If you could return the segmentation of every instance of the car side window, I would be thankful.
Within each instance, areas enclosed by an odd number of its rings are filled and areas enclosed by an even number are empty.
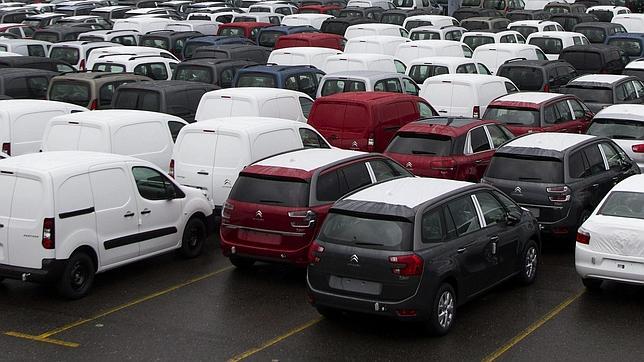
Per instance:
[[[475,194],[477,200],[480,208],[481,209],[486,226],[490,226],[499,223],[503,222],[505,220],[506,212],[504,208],[494,196],[487,192],[480,192]]]
[[[484,74],[491,75],[491,71],[483,64],[481,63],[477,63],[478,74]]]
[[[47,78],[43,77],[30,77],[26,79],[27,86],[29,93],[32,97],[39,98],[44,98],[46,95],[49,82]]]
[[[425,118],[439,115],[431,109],[429,106],[424,103],[420,102],[418,102],[419,109],[419,113],[421,117],[421,118]]]
[[[396,69],[397,72],[400,73],[404,74],[406,70],[406,68],[405,64],[398,60],[394,60],[394,62]]]
[[[502,36],[500,40],[501,43],[517,43],[517,41],[514,35],[505,35],[507,36]]]
[[[352,191],[369,184],[373,182],[372,181],[366,166],[365,162],[357,162],[342,168],[341,171],[344,176],[346,183],[348,187],[348,192]]]
[[[423,214],[421,222],[421,241],[424,243],[438,243],[444,241],[445,237],[445,233],[442,213],[442,209],[440,206],[439,208],[429,211]]]
[[[417,85],[411,80],[406,78],[403,78],[403,84],[405,91],[405,93],[415,95],[417,96],[419,93],[419,89]]]
[[[457,73],[465,73],[476,74],[477,70],[476,66],[472,63],[467,63],[469,64],[464,64],[457,67],[456,72]]]
[[[299,91],[299,88],[296,76],[287,77],[284,83],[284,88],[287,89],[292,90]]]
[[[493,191],[494,196],[501,202],[507,211],[511,212],[521,214],[521,207],[517,205],[514,201],[504,194],[498,191]]]
[[[39,45],[27,45],[29,57],[30,56],[37,56],[44,57],[46,56],[45,51],[43,47]]]
[[[392,79],[384,79],[377,82],[374,86],[374,91],[382,91],[391,92],[402,93],[402,89],[400,83],[398,79],[390,78]]]
[[[504,132],[498,125],[489,125],[485,126],[487,127],[489,133],[492,140],[493,148],[496,149],[502,144],[506,142],[511,139],[511,138],[508,133]]]
[[[519,89],[513,84],[509,82],[505,82],[506,91],[509,93],[514,93],[519,91]]]
[[[448,202],[447,206],[452,219],[454,223],[457,234],[461,236],[481,229],[479,218],[472,199],[471,196],[465,196],[452,201]]]
[[[381,181],[386,180],[403,175],[407,175],[407,172],[398,168],[394,168],[392,164],[388,161],[382,160],[370,160],[369,163],[377,182]]]
[[[568,102],[573,111],[574,115],[574,119],[577,119],[585,117],[587,112],[585,108],[575,99],[569,99]]]
[[[180,131],[185,125],[185,124],[180,122],[174,121],[169,121],[168,124],[169,129],[174,143],[176,140]]]
[[[133,167],[132,171],[140,197],[150,200],[165,200],[173,198],[178,194],[177,190],[173,183],[168,180],[163,174],[153,169],[146,167]]]
[[[581,37],[576,36],[574,37],[573,38],[573,44],[576,45],[581,45],[582,43]]]
[[[588,175],[596,175],[606,171],[604,160],[601,153],[598,144],[594,144],[589,146],[584,149],[584,153],[588,162],[589,168]]]
[[[568,171],[571,178],[581,178],[585,177],[589,175],[589,168],[582,151],[576,151],[569,156],[568,163]]]
[[[552,105],[551,106],[547,106],[544,110],[544,122],[547,124],[555,124],[557,121],[557,116],[555,111],[555,107],[556,106]]]
[[[644,98],[644,86],[641,81],[634,80],[632,83],[637,93],[637,99]]]
[[[470,142],[471,152],[474,153],[486,151],[491,149],[488,137],[483,127],[478,127],[470,131]]]
[[[304,148],[329,148],[328,144],[315,132],[313,130],[305,128],[300,128],[299,131],[303,144]]]
[[[336,201],[343,195],[347,192],[347,188],[346,183],[343,178],[341,180],[338,170],[334,170],[326,173],[319,176],[317,180],[316,191],[316,196],[319,201]]]
[[[610,169],[617,169],[621,168],[623,164],[623,160],[621,154],[611,145],[607,143],[600,143],[601,147],[603,151]]]
[[[557,116],[556,123],[561,123],[571,121],[573,118],[570,108],[567,102],[565,101],[561,101],[555,104],[556,108]]]
[[[308,118],[309,115],[312,108],[313,103],[310,99],[302,97],[299,97],[299,101],[302,109],[302,111],[305,117]]]

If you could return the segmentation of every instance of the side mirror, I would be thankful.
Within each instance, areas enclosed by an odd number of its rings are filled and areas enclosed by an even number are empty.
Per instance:
[[[510,226],[515,225],[520,221],[521,217],[522,216],[515,214],[517,213],[509,212],[506,215],[506,224]]]
[[[177,193],[175,188],[174,185],[170,184],[166,184],[166,200],[172,200],[176,198],[177,198]]]

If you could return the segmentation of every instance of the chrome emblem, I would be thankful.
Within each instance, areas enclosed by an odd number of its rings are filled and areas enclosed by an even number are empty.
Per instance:
[[[359,263],[359,259],[357,255],[355,254],[354,254],[349,258],[349,262],[352,263],[357,264]]]
[[[522,194],[522,190],[521,187],[517,187],[519,186],[515,187],[514,192],[514,193],[521,194]]]
[[[352,144],[352,146],[350,147],[354,148],[358,148],[358,144],[357,141],[353,141]]]
[[[231,184],[231,180],[229,179],[225,179],[224,182],[224,186],[230,186]]]
[[[405,168],[413,168],[413,166],[411,162],[407,162],[405,166],[407,167]]]
[[[263,219],[263,214],[261,210],[257,210],[255,214],[255,219]]]

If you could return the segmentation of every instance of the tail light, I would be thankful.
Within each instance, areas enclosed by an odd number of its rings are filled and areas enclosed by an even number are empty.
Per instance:
[[[543,88],[543,92],[550,92],[550,86],[549,84],[545,84]]]
[[[11,143],[2,143],[2,152],[10,156],[11,154]]]
[[[637,145],[633,145],[632,147],[632,151],[635,153],[644,153],[644,144],[639,144]],[[3,147],[4,149],[4,144]],[[7,153],[6,151],[5,153]]]
[[[42,246],[46,249],[55,249],[55,222],[54,218],[45,218],[43,222],[42,242]]]
[[[96,110],[97,108],[97,101],[95,98],[91,103],[89,107],[90,110]]]
[[[392,273],[399,276],[419,276],[422,274],[424,263],[423,259],[419,256],[415,254],[409,254],[411,255],[391,256],[389,258],[389,262],[393,264]]]
[[[473,118],[480,118],[480,107],[478,106],[474,106],[473,109]]]
[[[566,186],[559,186],[555,187],[547,187],[546,189],[547,193],[552,194],[554,195],[549,195],[549,200],[552,202],[567,202],[571,200],[570,189]]]
[[[308,228],[314,225],[316,217],[316,213],[310,210],[305,211],[292,211],[288,212],[288,216],[294,220],[290,223],[292,227],[297,228]]]
[[[320,259],[320,255],[324,252],[325,248],[317,243],[316,241],[313,241],[310,246],[308,252],[308,260],[310,264],[315,264],[319,263]]]
[[[436,170],[442,171],[442,173],[446,173],[448,171],[452,171],[456,168],[456,163],[454,159],[444,159],[446,160],[431,161],[430,165],[431,169]]]
[[[590,234],[587,232],[580,230],[578,230],[576,237],[576,242],[582,244],[588,245],[590,241]]]
[[[369,152],[373,152],[374,147],[375,143],[375,137],[373,133],[370,133],[367,142],[367,149]]]
[[[223,206],[222,207],[222,211],[221,215],[223,221],[223,219],[229,220],[231,216],[233,209],[234,211],[234,206],[228,202],[225,202]]]
[[[169,173],[168,173],[170,177],[175,178],[175,163],[173,159],[170,160],[169,169]]]
[[[86,63],[84,58],[82,61],[81,59],[79,66],[79,70],[84,71],[86,70]]]

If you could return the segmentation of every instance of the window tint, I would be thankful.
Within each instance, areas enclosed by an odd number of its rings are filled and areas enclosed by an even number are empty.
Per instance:
[[[49,82],[47,78],[43,77],[31,77],[26,79],[28,90],[29,90],[30,98],[45,98],[46,96],[48,85]]]
[[[175,186],[164,176],[159,172],[153,169],[145,167],[134,167],[132,170],[138,191],[141,197],[150,200],[165,200],[174,197],[177,193]]]
[[[169,121],[168,124],[169,129],[174,143],[176,140],[180,131],[185,125],[184,123],[173,121]]]
[[[547,183],[563,183],[563,164],[560,159],[528,155],[524,156],[520,155],[496,153],[492,159],[490,164],[486,172],[486,177],[517,181]]]
[[[385,79],[379,81],[375,83],[374,87],[374,91],[382,91],[391,92],[402,93],[402,90],[399,79]]]
[[[457,231],[458,235],[464,235],[480,229],[481,227],[477,213],[472,200],[470,196],[466,196],[450,202],[447,205],[448,209]]]
[[[613,139],[638,140],[644,140],[644,123],[635,120],[621,119],[606,119],[594,118],[589,128],[587,133],[592,135],[605,137]]]
[[[477,73],[477,69],[475,65],[472,63],[468,63],[470,64],[464,64],[457,67],[456,72],[457,73],[466,73],[475,74]]]
[[[587,111],[584,107],[579,101],[572,99],[567,101],[571,107],[573,111],[574,117],[574,119],[577,119],[585,117]]]
[[[422,84],[428,77],[444,74],[449,74],[449,70],[446,66],[424,65],[415,65],[410,68],[409,77],[413,79],[417,84]]]
[[[423,243],[432,243],[443,242],[445,233],[444,229],[442,217],[442,207],[432,211],[427,212],[422,216],[421,227],[421,239]]]
[[[234,200],[250,203],[298,207],[304,207],[308,205],[309,191],[309,184],[303,180],[282,178],[264,178],[241,174],[235,183],[229,197]]]
[[[28,55],[31,56],[35,56],[46,57],[45,51],[43,47],[44,46],[36,45],[29,45],[27,46],[28,50]]]
[[[481,192],[476,194],[477,200],[481,209],[486,226],[490,226],[499,223],[503,222],[505,219],[506,211],[496,198],[487,192]]]
[[[338,170],[334,170],[320,175],[317,180],[316,190],[317,200],[322,201],[336,201],[349,190],[344,179],[340,174]]]
[[[478,74],[484,74],[491,75],[491,73],[487,67],[483,64],[481,63],[477,63]]]
[[[549,124],[555,124],[557,121],[557,117],[554,104],[545,108],[544,113],[544,123]]]
[[[435,116],[439,115],[431,108],[431,107],[424,103],[420,102],[418,102],[419,109],[419,113],[421,118],[425,118]]]
[[[606,171],[604,161],[598,146],[599,145],[595,144],[584,149],[584,153],[588,162],[589,168],[589,175],[596,175]]]
[[[344,245],[348,245],[354,247],[364,247],[359,243],[364,242],[370,243],[369,249],[392,250],[409,250],[411,241],[413,238],[413,224],[409,222],[396,219],[386,219],[382,218],[376,219],[366,217],[358,215],[348,215],[336,213],[330,213],[324,223],[319,236],[320,240],[325,242]]]
[[[629,81],[617,86],[615,91],[616,97],[618,101],[629,101],[637,99],[638,97],[632,82]]]
[[[555,121],[558,123],[567,122],[572,120],[573,118],[570,108],[565,100],[560,102],[556,103],[557,120]]]
[[[299,97],[299,100],[303,114],[307,119],[309,115],[313,104],[313,103],[310,99],[302,97]]]
[[[496,197],[503,205],[507,210],[514,213],[521,214],[522,212],[520,207],[512,200],[504,194],[500,192],[496,191],[493,191],[493,193]]]
[[[495,125],[488,125],[487,128],[492,140],[493,148],[498,148],[502,144],[512,138],[509,131],[503,129],[499,126]]]
[[[411,80],[406,78],[403,78],[403,85],[405,89],[405,93],[409,94],[418,95],[419,91],[419,89],[417,85]]]
[[[390,179],[396,177],[403,175],[409,175],[409,173],[401,167],[393,162],[386,160],[370,160],[369,164],[375,176],[377,182]]]
[[[582,151],[577,151],[569,156],[568,170],[571,178],[582,178],[587,176],[587,169],[588,169],[586,161]]]
[[[404,74],[406,70],[406,66],[401,61],[395,60],[394,61],[394,62],[396,69],[397,72],[400,73]]]
[[[324,96],[330,95],[338,93],[347,92],[366,91],[365,83],[361,81],[345,80],[336,79],[332,79],[324,82],[322,88],[321,95]]]
[[[326,142],[317,133],[310,129],[304,128],[300,128],[299,131],[303,144],[304,148],[329,148]]]
[[[371,183],[371,179],[367,169],[365,163],[359,162],[342,168],[342,172],[344,175],[348,188],[349,192]]]
[[[452,138],[448,136],[437,134],[419,134],[402,132],[397,134],[388,147],[387,152],[402,154],[408,154],[440,156],[447,156],[452,154]]]
[[[470,138],[471,152],[474,153],[490,150],[490,146],[488,138],[486,133],[483,127],[479,127],[470,131]]]
[[[509,82],[505,82],[505,87],[507,92],[510,93],[518,92],[519,90],[515,85]]]
[[[164,80],[168,79],[168,75],[166,67],[164,63],[150,63],[146,64],[142,64],[135,67],[133,71],[135,74],[147,76],[155,80]]]
[[[607,161],[610,169],[621,168],[623,164],[623,159],[620,153],[611,145],[607,143],[600,143],[601,147],[603,151]]]

